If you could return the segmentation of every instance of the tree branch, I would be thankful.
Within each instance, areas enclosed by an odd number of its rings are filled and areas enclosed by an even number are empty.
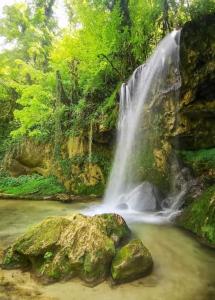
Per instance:
[[[107,60],[113,69],[113,70],[117,71],[116,72],[120,77],[121,79],[122,75],[119,70],[115,67],[108,57],[104,54],[99,54],[98,56],[99,58],[103,58]]]

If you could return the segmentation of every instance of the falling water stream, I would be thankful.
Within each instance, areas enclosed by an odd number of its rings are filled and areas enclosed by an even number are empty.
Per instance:
[[[0,259],[2,249],[6,248],[17,237],[25,231],[27,227],[37,223],[46,217],[57,215],[67,215],[78,212],[86,212],[86,214],[92,214],[104,212],[118,212],[125,217],[127,221],[135,221],[130,224],[131,229],[151,251],[154,262],[154,268],[152,274],[146,277],[127,284],[111,287],[109,283],[105,282],[93,288],[89,288],[77,279],[71,281],[55,283],[51,285],[43,286],[31,278],[30,273],[17,270],[0,270],[0,299],[51,300],[82,300],[86,299],[147,300],[210,300],[215,299],[215,261],[214,252],[203,247],[187,233],[167,224],[160,226],[153,224],[144,224],[140,222],[151,223],[166,223],[178,210],[185,191],[183,187],[178,194],[171,194],[159,211],[156,206],[154,187],[148,182],[139,182],[136,175],[137,171],[138,156],[145,142],[144,132],[141,128],[144,117],[144,110],[145,104],[154,101],[164,92],[178,90],[180,86],[179,63],[179,46],[180,32],[176,31],[167,36],[159,45],[156,51],[146,64],[137,68],[127,84],[123,84],[121,90],[120,111],[117,146],[114,162],[103,204],[89,207],[89,203],[76,203],[68,204],[44,201],[38,201],[0,200]]]
[[[145,64],[138,67],[134,72],[128,82],[122,85],[120,95],[120,111],[118,123],[118,128],[116,152],[108,185],[106,191],[103,205],[92,209],[90,213],[98,213],[102,211],[114,212],[118,212],[128,219],[138,221],[142,220],[148,222],[157,223],[169,221],[178,212],[184,191],[182,190],[176,195],[169,197],[168,201],[164,202],[169,204],[158,210],[156,200],[157,202],[155,188],[148,182],[141,182],[138,178],[138,161],[141,155],[142,150],[146,142],[143,126],[145,114],[151,112],[145,112],[146,103],[150,103],[154,102],[162,96],[162,94],[172,91],[176,102],[178,99],[178,91],[181,85],[179,67],[180,31],[173,31],[162,40],[151,57]]]

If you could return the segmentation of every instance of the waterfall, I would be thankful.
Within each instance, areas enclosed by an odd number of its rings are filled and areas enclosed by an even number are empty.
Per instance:
[[[168,217],[177,211],[179,206],[180,198],[184,194],[182,190],[175,197],[175,201],[172,196],[164,203],[170,203],[163,209],[157,209],[158,190],[148,182],[138,182],[138,160],[145,142],[144,129],[144,118],[148,112],[145,112],[146,105],[156,101],[163,94],[172,91],[178,91],[181,86],[179,68],[179,55],[180,31],[174,31],[169,34],[161,41],[153,54],[147,62],[136,69],[127,83],[122,84],[120,95],[120,110],[119,114],[118,127],[116,151],[112,169],[104,199],[103,207],[103,211],[117,211],[123,215],[130,213],[140,217],[147,221],[157,221],[159,217]],[[154,213],[149,214],[149,211]]]

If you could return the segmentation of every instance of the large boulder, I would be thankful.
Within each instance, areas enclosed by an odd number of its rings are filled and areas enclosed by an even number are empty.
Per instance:
[[[150,270],[152,266],[152,259],[149,251],[145,248],[140,240],[134,240],[130,242],[131,233],[126,223],[122,217],[116,214],[104,214],[91,217],[80,214],[75,214],[68,217],[49,217],[29,230],[19,238],[4,252],[3,257],[0,262],[1,266],[6,269],[12,268],[31,269],[36,275],[39,278],[46,283],[63,279],[68,279],[74,277],[79,277],[87,283],[93,285],[97,284],[111,275],[113,279],[117,284],[125,281],[130,281],[147,274]]]
[[[151,255],[147,248],[142,244],[141,240],[137,239],[131,241],[126,245],[117,251],[116,255],[112,261],[111,272],[112,277],[115,282],[118,283],[126,282],[131,280],[136,279],[148,274],[152,270],[153,263]]]
[[[156,211],[160,206],[161,201],[162,203],[162,199],[163,195],[160,192],[155,185],[151,184],[150,182],[144,181],[144,182],[137,186],[127,197],[131,199],[128,202],[128,206],[132,209],[138,211]]]
[[[31,267],[37,276],[47,281],[58,280],[65,278],[70,278],[74,276],[78,276],[88,283],[95,284],[105,279],[109,274],[111,262],[115,254],[116,248],[121,241],[129,237],[130,231],[122,217],[115,214],[105,214],[92,217],[88,217],[80,214],[76,214],[69,217],[51,217],[46,219],[28,231],[14,242],[14,243],[5,253],[2,266],[5,268]]]

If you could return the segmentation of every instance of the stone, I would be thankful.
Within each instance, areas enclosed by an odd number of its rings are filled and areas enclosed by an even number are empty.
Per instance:
[[[161,194],[155,185],[151,184],[150,182],[144,181],[143,183],[136,187],[131,196],[130,195],[130,200],[128,203],[131,208],[132,209],[138,211],[156,211],[156,210],[159,206],[162,199],[162,195]]]
[[[116,208],[119,209],[124,210],[128,209],[128,205],[125,203],[120,203],[119,206],[118,204]]]
[[[4,255],[2,264],[3,268],[31,268],[36,276],[47,282],[70,278],[76,276],[93,285],[102,281],[109,275],[111,262],[115,254],[117,246],[130,235],[130,230],[121,216],[114,214],[106,214],[90,217],[79,214],[75,214],[69,217],[49,217],[29,230],[14,242],[6,251]]]
[[[141,240],[137,239],[131,241],[120,249],[117,252],[112,262],[111,270],[111,274],[113,279],[115,283],[121,283],[137,279],[148,274],[152,270],[153,264],[152,257],[150,253],[146,247],[142,244]]]

